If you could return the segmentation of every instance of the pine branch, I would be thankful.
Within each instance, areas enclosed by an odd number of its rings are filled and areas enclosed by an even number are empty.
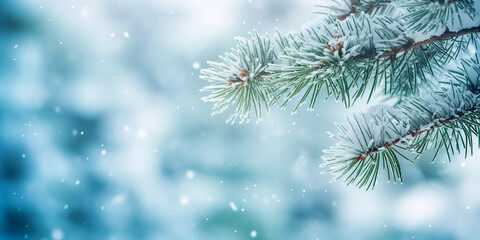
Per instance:
[[[443,65],[456,58],[461,49],[465,48],[472,40],[462,40],[467,33],[473,40],[478,35],[480,19],[470,0],[445,1],[427,0],[377,1],[359,0],[351,2],[350,6],[362,11],[348,16],[343,21],[336,18],[328,17],[314,24],[307,25],[297,33],[282,34],[277,33],[275,39],[278,50],[270,44],[268,53],[273,55],[269,62],[261,66],[261,71],[252,74],[251,67],[238,67],[235,62],[230,60],[223,63],[208,62],[214,67],[203,71],[204,78],[215,82],[215,86],[203,89],[213,93],[203,100],[214,102],[214,114],[220,113],[236,102],[239,95],[237,90],[244,90],[253,95],[240,97],[237,106],[228,121],[233,122],[239,115],[242,123],[250,117],[250,108],[254,109],[258,119],[263,104],[268,111],[269,106],[277,104],[282,108],[295,97],[300,94],[300,100],[294,109],[294,112],[309,99],[309,110],[314,108],[316,101],[323,89],[327,96],[334,96],[348,107],[367,93],[369,101],[378,86],[383,83],[385,89],[383,93],[388,96],[399,97],[418,94],[420,86],[435,86],[429,82],[435,78],[434,73],[441,74]],[[256,91],[249,91],[245,87],[252,83],[263,83]],[[261,48],[258,41],[253,41],[248,52]],[[245,66],[250,65],[247,58],[235,58]],[[249,81],[242,81],[243,75],[249,75]],[[269,57],[256,55],[265,59]],[[343,0],[348,5],[349,1]]]
[[[371,16],[376,15],[394,15],[396,8],[392,3],[392,0],[332,0],[330,4],[326,6],[320,5],[314,5],[321,10],[315,13],[335,17],[340,20],[344,20],[351,15],[357,15],[363,12]]]
[[[248,122],[252,111],[252,106],[257,118],[261,120],[262,104],[268,112],[273,92],[271,85],[264,77],[267,66],[272,63],[276,58],[273,47],[268,36],[261,36],[255,31],[249,39],[241,38],[237,38],[237,49],[220,57],[226,63],[208,62],[212,68],[200,70],[203,75],[200,77],[209,81],[213,84],[200,90],[211,92],[210,95],[201,99],[207,102],[214,102],[213,115],[221,113],[234,104],[236,104],[234,111],[226,121],[233,123],[239,118],[239,123]]]
[[[405,136],[401,136],[391,142],[386,143],[385,145],[377,148],[374,148],[368,152],[362,155],[355,158],[354,163],[357,163],[378,152],[385,150],[398,144],[403,140],[408,139],[413,139],[418,136],[427,132],[432,131],[439,128],[444,126],[449,123],[461,120],[465,115],[474,114],[479,110],[477,106],[473,106],[469,109],[466,109],[466,113],[461,113],[457,116],[450,116],[447,118],[442,120],[438,119],[439,122],[434,123],[432,126],[425,126],[425,128],[409,133]]]
[[[221,113],[232,105],[236,105],[227,122],[248,122],[252,113],[260,120],[263,108],[267,109],[277,103],[282,108],[299,94],[301,98],[294,111],[308,101],[309,110],[313,109],[322,91],[349,106],[367,92],[369,101],[377,87],[384,87],[384,96],[400,100],[393,106],[379,105],[366,112],[352,115],[347,124],[338,124],[337,144],[326,150],[323,156],[325,171],[335,175],[334,180],[342,179],[348,184],[354,183],[359,187],[374,188],[381,164],[389,179],[403,181],[399,159],[403,158],[412,162],[411,154],[419,156],[429,148],[436,149],[434,159],[442,148],[450,160],[454,153],[465,152],[465,156],[480,146],[480,58],[479,54],[480,10],[480,1],[464,0],[333,0],[334,5],[322,8],[330,11],[329,16],[318,21],[307,24],[299,32],[284,34],[277,32],[274,38],[275,45],[268,36],[261,36],[255,32],[249,39],[237,38],[237,49],[220,57],[224,62],[209,62],[211,68],[201,70],[202,78],[212,83],[203,89],[211,94],[202,100],[214,102],[213,114]],[[471,45],[477,50],[471,60],[456,61],[464,56]],[[452,62],[462,66],[452,72],[444,69]],[[474,136],[478,136],[478,145],[474,146]]]
[[[395,99],[399,104],[404,97],[416,96],[422,92],[429,90],[438,90],[438,78],[445,74],[444,66],[448,65],[450,61],[457,59],[461,52],[466,51],[471,44],[476,42],[480,37],[478,33],[456,36],[452,38],[439,40],[409,50],[404,52],[400,52],[394,55],[380,59],[384,64],[379,65],[387,68],[381,68],[378,72],[379,78],[377,81],[383,82],[384,88],[383,93],[386,99]],[[371,91],[375,89],[376,84],[374,81]]]
[[[393,99],[400,103],[404,97],[416,96],[425,91],[425,89],[434,90],[438,90],[437,80],[435,80],[435,76],[442,76],[444,72],[442,66],[441,55],[437,49],[433,46],[429,46],[424,49],[416,49],[396,55],[395,58],[390,58],[386,59],[388,67],[383,74],[380,81],[383,81],[385,98],[389,100]]]
[[[446,31],[457,32],[466,29],[479,26],[480,21],[477,17],[478,13],[477,12],[479,5],[472,0],[457,0],[453,1],[445,0],[424,0],[410,1],[399,1],[399,7],[407,10],[408,13],[403,15],[401,19],[409,31],[406,33],[408,37],[412,39],[416,42],[420,42],[424,40],[428,39],[432,36],[438,36]]]
[[[405,45],[398,47],[393,47],[391,51],[387,51],[377,57],[378,59],[383,58],[390,57],[398,54],[404,52],[410,51],[414,49],[425,45],[430,44],[436,41],[449,39],[454,38],[468,34],[480,33],[480,24],[479,26],[467,29],[464,29],[458,32],[454,32],[448,31],[444,32],[443,34],[439,36],[435,36],[429,39],[419,42],[414,43],[412,39],[410,39]]]
[[[451,88],[434,93],[422,98],[415,97],[407,99],[396,108],[381,105],[367,112],[354,115],[352,119],[348,119],[348,124],[338,125],[340,131],[338,135],[334,136],[338,141],[336,145],[325,151],[323,158],[325,162],[322,166],[329,168],[325,172],[335,174],[334,180],[343,179],[349,184],[356,182],[358,187],[374,188],[381,163],[387,171],[388,178],[392,176],[394,181],[402,180],[400,165],[398,161],[399,156],[409,160],[402,151],[406,150],[419,154],[423,153],[430,145],[436,149],[436,155],[440,149],[445,149],[448,157],[456,151],[473,152],[474,145],[472,135],[480,136],[480,62],[477,54],[474,59],[464,61],[461,68],[449,74]]]
[[[328,18],[317,25],[306,27],[304,31],[297,34],[276,35],[277,42],[281,50],[280,58],[285,62],[270,65],[267,70],[271,73],[269,77],[281,94],[285,94],[286,103],[304,88],[313,85],[326,86],[328,95],[334,95],[336,99],[340,99],[348,106],[362,95],[370,77],[375,68],[375,57],[384,52],[390,50],[391,46],[401,46],[406,43],[401,26],[390,18],[385,16],[371,17],[363,13],[356,16],[352,15],[343,21],[332,18]],[[311,97],[317,97],[316,91]],[[304,95],[303,100],[308,96]],[[310,106],[314,104],[312,100]]]
[[[377,1],[378,0],[366,1],[351,0],[352,5],[350,11],[346,13],[338,18],[340,20],[345,20],[348,16],[353,15],[351,14],[356,15],[362,12],[372,15],[379,11],[383,10],[381,14],[385,14],[385,11],[388,10],[393,11],[394,7],[391,3],[393,1],[389,0]]]

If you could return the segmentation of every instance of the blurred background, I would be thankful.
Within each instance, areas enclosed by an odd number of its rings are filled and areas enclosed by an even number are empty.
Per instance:
[[[480,157],[478,153],[466,159],[460,154],[451,162],[442,154],[432,163],[428,154],[412,164],[403,161],[404,184],[388,183],[382,172],[375,190],[367,192],[338,183],[329,183],[331,175],[320,175],[321,151],[334,143],[325,132],[336,132],[334,122],[342,122],[347,114],[365,107],[364,102],[347,111],[342,104],[331,100],[321,103],[313,113],[302,109],[295,115],[275,109],[258,124],[232,125],[224,123],[228,114],[210,116],[211,105],[200,100],[205,94],[198,90],[208,84],[199,78],[199,69],[208,67],[205,60],[218,60],[218,56],[234,46],[233,36],[245,36],[254,29],[272,34],[277,27],[281,32],[296,31],[307,21],[316,18],[313,6],[320,1],[252,0],[225,1],[221,0],[132,1],[55,0],[2,0],[0,7],[0,239],[313,239],[477,239],[480,233]]]

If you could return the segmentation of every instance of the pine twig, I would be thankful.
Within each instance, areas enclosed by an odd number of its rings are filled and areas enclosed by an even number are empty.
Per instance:
[[[435,36],[429,39],[419,42],[415,43],[411,40],[406,44],[402,46],[398,47],[394,47],[391,51],[384,52],[384,53],[377,57],[377,59],[389,57],[396,55],[400,53],[409,51],[415,48],[419,47],[441,40],[445,40],[457,37],[468,34],[476,33],[480,32],[480,26],[472,28],[462,30],[458,32],[454,32],[448,31],[444,32],[443,34],[439,36]]]

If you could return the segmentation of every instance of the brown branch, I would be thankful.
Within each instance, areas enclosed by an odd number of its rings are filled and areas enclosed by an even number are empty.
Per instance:
[[[429,39],[419,42],[416,43],[411,40],[404,45],[399,47],[395,47],[390,50],[392,51],[385,52],[376,59],[378,59],[388,57],[395,55],[396,55],[402,52],[406,52],[418,47],[440,40],[443,40],[452,38],[468,34],[476,33],[480,32],[480,26],[479,26],[468,29],[464,29],[458,32],[445,31],[443,34],[439,36],[435,36]]]
[[[418,47],[431,43],[438,40],[443,40],[460,36],[468,34],[480,32],[480,26],[479,26],[468,29],[464,29],[458,32],[445,31],[441,36],[436,36],[426,40],[416,43],[412,40],[408,41],[405,45],[399,47],[395,47],[390,50],[392,51],[385,52],[376,59],[378,59],[392,56],[402,52],[406,52]],[[343,21],[352,14],[356,15],[361,12],[357,9],[355,0],[351,0],[352,6],[351,10],[347,13],[338,17],[338,20]],[[368,12],[379,6],[379,4],[372,4],[368,9],[363,12]]]
[[[356,8],[352,8],[352,11],[349,12],[345,14],[340,16],[339,18],[338,16],[338,20],[342,21],[344,20],[352,14],[356,14],[355,15],[359,13],[354,9]]]
[[[389,51],[385,52],[376,58],[379,59],[394,56],[402,52],[406,52],[418,47],[440,40],[443,40],[452,38],[457,37],[468,34],[476,33],[480,32],[480,26],[479,26],[468,29],[464,29],[458,32],[452,32],[448,30],[441,35],[433,37],[429,39],[416,43],[412,40],[408,41],[405,45],[398,47],[394,47]],[[328,49],[333,52],[337,51],[342,47],[343,42],[339,42],[335,47],[331,46],[327,43],[324,43]],[[238,75],[238,79],[243,81],[243,78],[247,76],[249,72],[243,69]],[[258,80],[265,76],[271,75],[267,72],[262,72],[254,78]],[[314,67],[313,70],[321,69],[329,65],[327,62],[323,61],[323,65],[320,67]],[[231,85],[238,80],[229,80],[227,85]],[[236,87],[239,89],[243,88],[245,85],[241,84]],[[339,36],[337,35],[333,38],[338,38]],[[354,3],[354,0],[351,1]]]
[[[423,129],[413,133],[406,135],[410,135],[411,137],[415,137],[422,134],[423,133],[430,131],[437,127],[442,126],[454,120],[457,120],[466,115],[467,114],[465,114],[458,117],[453,117],[445,120],[439,123],[434,124],[434,125],[429,128]],[[369,156],[373,154],[380,149],[378,147],[377,149],[370,151],[363,155],[356,158],[355,159],[355,163],[365,159]],[[402,137],[384,145],[383,147],[386,149],[391,147],[395,145],[401,141],[404,137]]]

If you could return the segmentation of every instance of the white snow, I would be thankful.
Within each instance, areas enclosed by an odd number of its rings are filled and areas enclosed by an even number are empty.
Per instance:
[[[232,210],[236,212],[237,210],[237,205],[236,207],[235,203],[231,202],[229,204]]]
[[[194,62],[192,65],[193,68],[197,70],[198,69],[200,69],[200,63],[198,62]]]
[[[52,238],[56,240],[58,240],[63,239],[64,236],[62,230],[58,229],[54,229],[51,234]]]
[[[179,200],[180,204],[183,205],[188,205],[189,201],[190,201],[188,197],[186,196],[181,196]]]
[[[194,171],[190,170],[188,170],[185,174],[185,175],[187,178],[188,179],[193,179],[195,175]]]

